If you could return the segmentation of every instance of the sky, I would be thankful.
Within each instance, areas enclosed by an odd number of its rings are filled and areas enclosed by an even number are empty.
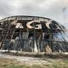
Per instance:
[[[68,0],[0,0],[0,19],[3,18],[10,16],[23,15],[28,15],[32,16],[30,15],[37,16],[47,17],[56,21],[62,24],[67,27],[68,23],[67,22],[68,22],[67,17],[68,19]],[[64,9],[65,8],[67,9]],[[66,26],[65,24],[66,23]]]

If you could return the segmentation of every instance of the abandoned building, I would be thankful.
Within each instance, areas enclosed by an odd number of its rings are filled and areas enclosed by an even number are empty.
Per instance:
[[[48,18],[35,16],[10,16],[12,17],[7,17],[1,20],[0,21],[0,49],[7,50],[15,50],[19,51],[32,52],[46,52],[48,50],[53,51],[51,52],[55,51],[59,52],[60,50],[64,52],[64,51],[68,51],[67,45],[68,43],[65,42],[65,40],[62,35],[63,34],[65,29],[64,26],[63,26],[60,24],[59,24],[55,21]],[[59,38],[58,35],[62,37],[63,38]]]

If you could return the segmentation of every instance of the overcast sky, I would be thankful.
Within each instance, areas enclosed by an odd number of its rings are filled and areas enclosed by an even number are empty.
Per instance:
[[[57,21],[62,24],[63,24],[67,23],[66,19],[67,20],[66,18],[64,22],[64,20],[65,16],[67,19],[68,15],[67,17],[68,11],[68,9],[65,10],[65,13],[62,12],[64,11],[62,11],[64,7],[68,8],[68,0],[0,0],[0,18],[3,18],[8,16],[21,15],[28,15],[41,16],[47,17]]]

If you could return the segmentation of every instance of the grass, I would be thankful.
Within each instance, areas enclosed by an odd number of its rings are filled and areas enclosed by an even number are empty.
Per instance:
[[[56,62],[54,62],[53,67],[56,68],[68,68],[68,59],[63,59],[63,60]]]
[[[21,64],[15,60],[5,59],[0,58],[0,68],[68,68],[68,59],[55,59],[57,60],[53,59],[55,61],[51,61],[51,64],[43,64],[39,65],[39,64],[28,65],[21,63],[23,64]]]

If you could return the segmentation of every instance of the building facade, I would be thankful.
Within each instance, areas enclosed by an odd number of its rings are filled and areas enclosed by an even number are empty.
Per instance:
[[[65,28],[63,28],[65,27],[59,24],[55,21],[48,18],[35,16],[10,16],[12,17],[7,17],[1,20],[0,21],[0,47],[1,49],[10,50],[16,50],[20,51],[21,49],[21,51],[30,52],[44,52],[48,50],[49,49],[51,51],[57,51],[62,50],[64,51],[61,44],[61,38],[60,40],[57,36],[58,34],[62,34],[63,33]],[[56,43],[57,40],[57,42],[60,41],[59,43]],[[64,43],[64,38],[63,41]],[[60,46],[57,46],[58,45]]]

